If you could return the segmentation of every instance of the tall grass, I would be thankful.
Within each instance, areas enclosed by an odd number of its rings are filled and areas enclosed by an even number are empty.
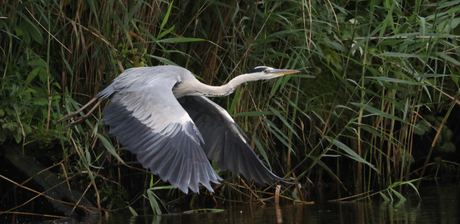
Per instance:
[[[130,161],[136,160],[118,144],[101,121],[103,104],[85,124],[69,129],[53,122],[63,115],[75,110],[109,84],[111,80],[127,68],[146,65],[175,64],[188,68],[206,84],[220,85],[255,66],[261,65],[302,70],[302,74],[263,82],[248,83],[237,88],[235,94],[214,100],[225,107],[252,140],[251,145],[267,165],[277,174],[296,178],[297,185],[285,186],[292,191],[283,193],[291,199],[311,200],[310,189],[323,189],[324,183],[336,183],[339,191],[345,190],[355,194],[374,191],[392,192],[389,188],[402,192],[400,186],[409,185],[415,180],[458,171],[458,160],[452,157],[456,152],[457,135],[455,114],[458,110],[458,72],[459,2],[455,1],[364,1],[243,1],[235,2],[199,1],[194,3],[179,1],[56,1],[45,2],[0,2],[0,10],[2,95],[0,113],[0,138],[3,143],[38,153],[45,149],[55,151],[57,160],[67,158],[59,172],[64,175],[81,174],[68,182],[95,198],[100,208],[112,210],[143,204],[155,205],[155,212],[162,212],[156,199],[175,202],[188,200],[197,204],[218,199],[244,202],[250,200],[265,201],[274,191],[236,178],[218,187],[216,196],[203,192],[196,201],[194,196],[185,196],[176,190],[168,190],[168,185]],[[224,179],[233,175],[220,172]]]

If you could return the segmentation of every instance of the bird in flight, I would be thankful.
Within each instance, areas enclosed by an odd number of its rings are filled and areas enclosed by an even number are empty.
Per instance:
[[[226,110],[206,97],[228,96],[241,84],[251,81],[272,79],[288,74],[298,73],[300,71],[285,69],[276,69],[264,66],[255,67],[252,71],[238,76],[221,86],[210,86],[199,82],[190,71],[178,66],[165,65],[152,67],[140,67],[128,69],[114,79],[113,83],[100,92],[87,104],[79,110],[64,117],[59,122],[69,119],[78,114],[86,107],[98,99],[96,104],[86,115],[75,120],[71,125],[79,123],[88,117],[104,99],[108,99],[112,102],[103,111],[105,123],[111,127],[110,134],[115,135],[119,142],[135,155],[144,168],[149,168],[153,174],[159,175],[162,180],[170,182],[173,187],[178,188],[187,194],[189,189],[193,192],[198,193],[200,183],[210,191],[214,192],[209,182],[218,184],[221,179],[216,173],[208,160],[215,160],[219,168],[223,170],[228,170],[237,175],[241,174],[249,180],[253,180],[262,185],[272,185],[276,183],[289,181],[275,175],[263,164],[248,143],[248,139]]]

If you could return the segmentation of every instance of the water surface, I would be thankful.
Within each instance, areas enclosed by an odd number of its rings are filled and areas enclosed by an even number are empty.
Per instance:
[[[283,223],[287,224],[296,223],[326,223],[331,224],[364,223],[368,224],[379,223],[460,223],[459,187],[455,186],[447,187],[430,187],[420,190],[421,200],[415,194],[407,196],[407,201],[384,202],[377,196],[373,201],[337,203],[338,202],[316,202],[310,205],[282,205],[278,207],[274,205],[257,206],[243,205],[230,206],[225,208],[223,212],[217,213],[179,214],[173,214],[157,216],[139,216],[137,217],[112,215],[108,218],[93,217],[87,220],[83,220],[84,223],[99,223],[103,224],[108,223],[140,223],[144,224],[177,223],[183,224],[194,223],[208,224],[213,223],[224,223],[239,224],[243,223],[254,224]],[[73,223],[79,223],[76,221],[66,220],[62,222]]]

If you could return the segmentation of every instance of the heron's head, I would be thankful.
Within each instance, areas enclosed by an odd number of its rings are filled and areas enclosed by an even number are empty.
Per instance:
[[[275,69],[270,67],[264,66],[257,66],[252,70],[245,74],[250,74],[257,75],[259,79],[270,79],[279,77],[287,74],[291,74],[300,72],[301,71],[286,69]]]

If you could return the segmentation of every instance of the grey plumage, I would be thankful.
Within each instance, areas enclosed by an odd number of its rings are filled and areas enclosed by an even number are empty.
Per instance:
[[[249,180],[253,180],[260,184],[273,184],[277,181],[287,181],[275,175],[264,166],[247,142],[247,138],[244,133],[225,110],[204,96],[223,96],[232,93],[236,86],[248,81],[274,78],[286,74],[299,72],[294,70],[280,70],[262,66],[257,67],[253,72],[238,76],[225,85],[219,87],[209,86],[200,82],[186,69],[175,66],[155,66],[128,69],[115,79],[112,84],[99,93],[94,97],[101,99],[108,98],[113,102],[103,110],[105,122],[111,127],[110,133],[115,135],[122,145],[135,154],[142,165],[161,177],[164,181],[168,181],[175,187],[187,194],[189,188],[194,192],[198,192],[200,183],[209,190],[213,192],[210,182],[217,183],[221,179],[214,171],[208,160],[216,160],[219,167],[224,170],[229,170],[235,174],[241,174]]]

